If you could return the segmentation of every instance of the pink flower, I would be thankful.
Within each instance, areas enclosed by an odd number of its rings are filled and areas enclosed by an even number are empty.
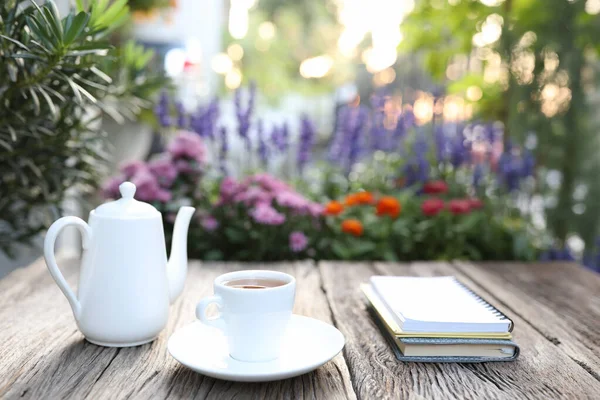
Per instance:
[[[186,131],[181,131],[168,145],[167,149],[173,158],[185,158],[193,160],[202,165],[206,160],[206,150],[203,142],[199,135],[195,133]]]
[[[268,204],[263,203],[259,203],[250,213],[251,217],[258,223],[266,225],[282,225],[285,221],[285,215],[280,213]]]
[[[299,231],[293,231],[289,236],[289,245],[292,252],[300,252],[304,250],[307,246],[308,244],[308,240],[305,234]]]
[[[124,174],[126,178],[130,178],[131,177],[140,171],[148,169],[145,163],[141,161],[135,160],[137,161],[133,161],[127,162],[125,163],[120,166],[120,171]]]
[[[173,162],[169,157],[164,157],[152,161],[147,165],[151,173],[156,177],[159,182],[165,186],[170,186],[176,178],[178,174],[178,171]]]
[[[272,195],[259,187],[253,186],[246,190],[237,192],[233,197],[233,201],[237,203],[243,203],[249,206],[252,206],[257,204],[262,203],[270,204],[272,199]]]
[[[138,171],[130,180],[136,185],[136,192],[134,197],[138,200],[148,202],[158,201],[162,202],[166,202],[170,201],[172,196],[170,192],[160,187],[155,176],[146,169]]]
[[[221,181],[220,192],[220,203],[226,203],[232,201],[234,196],[239,192],[246,190],[246,185],[241,184],[231,177],[226,177]]]
[[[116,199],[120,197],[119,186],[122,182],[126,181],[126,178],[122,176],[118,176],[110,179],[103,184],[101,189],[101,193],[104,198],[111,199]]]
[[[219,223],[216,218],[210,215],[209,215],[202,218],[201,223],[202,226],[206,231],[211,232],[217,229],[219,225]]]
[[[291,191],[281,191],[276,194],[276,203],[282,207],[287,207],[301,213],[308,212],[309,201],[299,194],[295,192]]]
[[[247,183],[256,183],[264,189],[271,192],[290,191],[291,189],[289,185],[267,173],[261,173],[247,178]]]

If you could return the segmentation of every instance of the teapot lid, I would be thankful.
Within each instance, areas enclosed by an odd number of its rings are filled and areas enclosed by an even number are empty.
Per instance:
[[[137,187],[131,182],[124,182],[118,187],[122,197],[118,200],[106,203],[96,208],[94,214],[104,217],[119,218],[143,218],[154,217],[160,214],[156,208],[147,203],[136,200],[133,198]]]

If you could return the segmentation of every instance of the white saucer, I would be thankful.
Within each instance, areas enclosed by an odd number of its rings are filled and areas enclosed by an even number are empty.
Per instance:
[[[230,357],[225,335],[220,330],[203,324],[199,321],[194,322],[176,331],[170,338],[168,342],[168,351],[175,359],[185,366],[199,373],[215,378],[234,381],[251,382],[272,381],[300,375],[313,370],[324,364],[336,356],[343,348],[345,341],[344,337],[340,331],[331,325],[315,319],[297,315],[292,315],[279,359],[266,362],[241,362]]]

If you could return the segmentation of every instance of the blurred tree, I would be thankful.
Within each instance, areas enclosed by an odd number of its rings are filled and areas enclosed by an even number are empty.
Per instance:
[[[589,244],[598,231],[599,213],[595,194],[600,193],[600,183],[596,178],[600,170],[600,164],[592,160],[600,148],[597,138],[598,128],[592,125],[589,110],[589,94],[598,90],[591,67],[597,62],[600,49],[600,19],[597,10],[590,6],[596,0],[417,0],[414,11],[402,25],[404,37],[400,50],[422,54],[429,73],[449,87],[448,92],[465,96],[467,101],[471,101],[478,115],[486,119],[499,119],[505,124],[505,139],[524,146],[531,132],[537,132],[536,155],[539,163],[551,170],[560,170],[560,188],[550,195],[549,207],[546,211],[549,226],[559,240],[564,241],[571,232],[579,232]]]

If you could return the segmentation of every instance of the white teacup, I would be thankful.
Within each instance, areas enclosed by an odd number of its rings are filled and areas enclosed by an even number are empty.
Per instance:
[[[214,282],[214,295],[203,299],[196,306],[196,317],[205,324],[217,327],[222,330],[227,337],[230,356],[238,361],[258,362],[269,361],[278,358],[281,346],[281,342],[291,316],[294,302],[296,282],[293,276],[281,272],[261,270],[249,270],[228,273],[217,277]],[[214,319],[206,316],[206,308],[212,304],[216,304],[220,310],[220,315]],[[247,288],[254,283],[258,284],[262,288]],[[238,286],[232,286],[237,280]],[[244,287],[239,287],[240,282]],[[279,286],[273,286],[278,282]]]

